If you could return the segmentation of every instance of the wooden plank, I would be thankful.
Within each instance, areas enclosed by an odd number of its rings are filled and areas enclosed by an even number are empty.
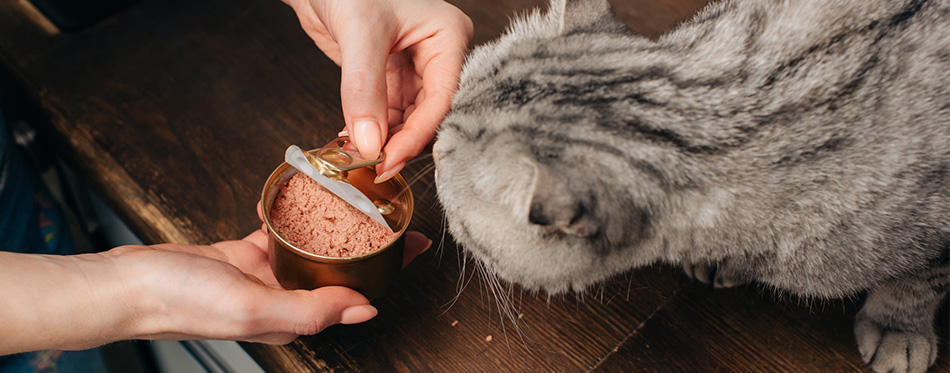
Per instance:
[[[693,281],[677,289],[672,301],[660,308],[654,317],[631,335],[630,339],[595,370],[599,372],[643,372],[666,371],[664,365],[675,366],[677,371],[702,372],[869,372],[860,359],[853,334],[854,318],[861,300],[809,300],[778,294],[756,285],[743,286],[732,289],[713,289]],[[948,338],[947,307],[939,315],[938,333],[941,346],[933,372],[949,372],[947,342]]]
[[[239,237],[260,225],[253,210],[265,177],[281,161],[284,148],[291,143],[318,147],[341,129],[338,68],[322,55],[303,34],[289,8],[275,1],[148,1],[81,34],[51,36],[35,33],[0,44],[16,52],[4,56],[31,96],[49,116],[53,133],[101,194],[132,223],[133,229],[148,241],[206,242]],[[460,296],[456,287],[463,274],[456,247],[450,243],[418,260],[389,293],[374,301],[382,315],[368,324],[334,327],[317,336],[302,338],[290,345],[278,347],[245,344],[267,370],[339,368],[349,370],[378,368],[476,370],[535,368],[539,370],[585,370],[595,365],[670,295],[671,288],[662,273],[646,271],[604,288],[605,304],[568,298],[548,300],[529,296],[519,302],[523,335],[501,316],[487,288],[479,287],[477,279]],[[413,186],[419,204],[413,228],[440,238],[441,220],[429,173]],[[503,8],[480,19],[483,40],[498,35],[512,12]],[[406,171],[407,175],[426,166],[420,163]],[[613,295],[629,292],[621,301]]]
[[[282,368],[303,367],[333,370],[398,371],[457,371],[462,372],[507,371],[588,371],[615,348],[638,325],[646,320],[658,305],[667,302],[676,283],[669,271],[651,268],[616,279],[601,290],[582,297],[565,296],[548,299],[514,291],[515,323],[499,310],[497,301],[476,275],[474,279],[465,278],[473,269],[468,267],[465,277],[461,275],[460,266],[450,251],[428,253],[421,257],[405,272],[397,285],[373,303],[381,311],[375,320],[359,325],[334,326],[315,336],[303,337],[286,347],[296,352]],[[249,346],[255,357],[270,355],[273,347]],[[457,288],[460,276],[470,283],[461,293]]]
[[[609,0],[610,4],[619,18],[633,31],[651,38],[659,37],[664,32],[669,30],[679,23],[684,21],[691,17],[704,6],[709,3],[709,0],[657,0],[643,1]]]
[[[239,237],[260,226],[254,210],[264,180],[281,159],[287,144],[316,147],[331,139],[342,126],[339,98],[339,71],[300,30],[292,10],[276,0],[146,1],[81,33],[52,35],[22,16],[13,0],[0,2],[0,61],[23,84],[26,96],[37,103],[49,121],[46,130],[92,185],[148,241],[208,242]],[[345,370],[448,371],[611,371],[625,369],[646,371],[739,370],[805,370],[821,366],[859,369],[850,335],[849,311],[814,311],[759,299],[756,293],[700,291],[672,268],[649,267],[618,278],[584,296],[545,297],[506,288],[514,297],[518,330],[499,309],[491,290],[443,233],[441,212],[435,197],[429,161],[424,158],[404,171],[405,176],[421,175],[412,188],[418,202],[412,228],[424,232],[440,246],[414,261],[391,290],[372,302],[381,310],[378,318],[361,325],[331,327],[319,335],[301,338],[286,346],[242,344],[267,371]],[[704,1],[653,0],[637,2],[613,1],[621,18],[637,32],[654,37],[693,13]],[[497,37],[514,14],[547,3],[542,0],[458,0],[453,2],[474,19],[477,44]]]
[[[51,37],[48,49],[33,47],[14,57],[19,73],[51,118],[53,129],[75,152],[77,163],[100,193],[132,223],[133,230],[151,242],[207,242],[238,237],[260,226],[253,209],[267,174],[282,161],[283,149],[291,142],[310,147],[327,142],[341,127],[338,68],[318,51],[293,21],[293,13],[287,6],[275,1],[217,2],[144,2],[116,20],[109,20],[82,34]]]

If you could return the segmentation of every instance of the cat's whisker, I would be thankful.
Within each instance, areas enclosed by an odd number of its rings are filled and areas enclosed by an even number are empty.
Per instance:
[[[440,267],[444,256],[445,248],[445,240],[447,233],[447,221],[444,215],[442,215],[440,223],[440,233],[441,231],[439,242],[437,247],[438,259],[437,266]],[[461,261],[458,262],[461,268]]]
[[[432,171],[434,170],[435,166],[433,163],[430,163],[425,166],[407,179],[407,186],[396,195],[397,198],[402,195],[406,191],[411,189],[411,187]],[[429,192],[434,184],[430,184],[422,194],[430,193]]]
[[[479,297],[480,301],[485,302],[487,299],[488,278],[487,274],[485,272],[484,266],[481,261],[477,260],[473,260],[474,265],[478,272],[479,276],[479,283],[480,295]],[[490,320],[491,309],[489,306],[488,311]]]
[[[626,288],[627,288],[625,296],[625,300],[629,301],[632,287],[633,277],[630,271],[628,271],[627,274]]]
[[[423,153],[425,154],[420,154],[413,158],[407,161],[405,166],[410,166],[414,164],[415,163],[422,161],[431,161],[433,157],[432,153]]]
[[[523,347],[528,348],[527,343],[524,338],[525,334],[520,322],[521,319],[520,314],[513,305],[511,299],[511,295],[513,291],[513,284],[509,284],[509,289],[506,293],[503,286],[494,273],[489,271],[490,280],[492,284],[493,293],[499,313],[499,318],[505,337],[506,343],[508,343],[507,329],[503,317],[508,318],[522,343]],[[510,343],[508,346],[510,352]]]
[[[456,284],[456,294],[450,301],[443,305],[444,310],[443,314],[447,311],[458,302],[463,292],[471,281],[474,276],[474,272],[469,273],[466,269],[465,263],[460,259],[460,263],[459,278]],[[459,256],[461,257],[464,256],[464,254]],[[468,275],[466,279],[466,274]]]
[[[529,348],[525,331],[522,327],[522,315],[513,304],[512,296],[514,289],[514,285],[509,283],[507,292],[504,286],[494,273],[483,263],[477,260],[476,265],[482,277],[484,286],[492,295],[491,301],[495,301],[495,307],[499,313],[499,321],[505,337],[506,343],[510,342],[508,338],[506,324],[510,322],[517,334],[521,343],[525,348]],[[491,319],[491,312],[492,307],[488,307],[489,313],[489,319]],[[510,345],[508,345],[509,350],[510,352]]]
[[[521,309],[523,305],[524,295],[524,289],[519,287],[519,302],[518,309]],[[519,313],[519,317],[520,319],[520,315]]]

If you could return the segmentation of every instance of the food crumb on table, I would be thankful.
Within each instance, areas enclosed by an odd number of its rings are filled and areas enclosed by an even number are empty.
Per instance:
[[[491,342],[493,338],[491,335],[487,335],[489,336],[486,336],[485,341],[486,342]]]
[[[460,321],[456,320],[452,322],[451,325],[453,327],[457,326],[460,323],[458,322]]]

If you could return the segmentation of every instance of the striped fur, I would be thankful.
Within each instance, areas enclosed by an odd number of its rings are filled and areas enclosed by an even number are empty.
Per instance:
[[[863,357],[875,370],[923,371],[935,360],[934,312],[947,293],[950,236],[950,1],[816,1],[738,0],[713,3],[688,22],[655,41],[629,33],[601,0],[554,1],[547,13],[534,12],[518,19],[500,39],[475,49],[467,61],[450,114],[444,119],[434,150],[438,190],[450,231],[460,244],[503,279],[550,292],[581,289],[629,269],[657,262],[684,264],[690,268],[718,265],[728,274],[808,297],[844,297],[870,291],[855,330]]]

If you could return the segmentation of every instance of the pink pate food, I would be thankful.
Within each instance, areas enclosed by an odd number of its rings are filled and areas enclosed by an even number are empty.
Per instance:
[[[273,228],[298,248],[318,255],[336,257],[347,257],[363,255],[378,250],[396,238],[396,233],[392,232],[344,201],[304,174],[298,172],[283,184],[272,206],[270,218]]]

